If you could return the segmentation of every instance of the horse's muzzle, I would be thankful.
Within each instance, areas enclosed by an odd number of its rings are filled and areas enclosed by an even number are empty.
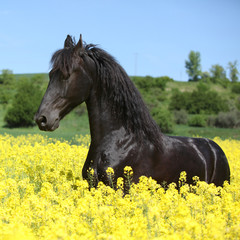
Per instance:
[[[59,118],[57,118],[53,120],[48,119],[46,116],[42,115],[39,116],[38,112],[37,115],[36,113],[34,119],[38,126],[40,130],[47,131],[53,131],[57,128],[59,127]]]

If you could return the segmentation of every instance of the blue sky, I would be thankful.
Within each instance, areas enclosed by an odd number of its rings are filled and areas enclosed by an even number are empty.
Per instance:
[[[78,39],[81,32],[85,42],[97,44],[114,56],[125,69],[129,75],[137,75],[141,76],[150,75],[155,77],[166,75],[178,80],[186,81],[188,77],[186,73],[185,62],[191,50],[199,51],[201,55],[202,71],[208,71],[215,64],[219,64],[226,68],[229,61],[237,60],[240,67],[240,0],[170,0],[166,1],[158,0],[93,0],[89,1],[75,0],[43,0],[39,1],[29,0],[7,0],[1,1],[0,8],[0,70],[9,69],[16,73],[37,73],[48,72],[50,67],[49,63],[52,53],[62,47],[67,34],[74,36]]]

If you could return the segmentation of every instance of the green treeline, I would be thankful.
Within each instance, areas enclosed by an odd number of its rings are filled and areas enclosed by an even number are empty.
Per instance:
[[[174,124],[182,124],[200,127],[211,126],[227,128],[236,128],[240,127],[240,82],[228,82],[228,84],[224,86],[219,83],[206,83],[201,81],[195,82],[177,82],[168,77],[153,78],[149,76],[145,77],[132,77],[133,81],[138,88],[146,103],[153,117],[161,128],[163,132],[172,133],[174,128]],[[155,83],[157,79],[158,85]]]
[[[221,85],[225,86],[230,82],[234,83],[238,81],[239,72],[237,68],[238,63],[237,61],[231,62],[228,63],[227,68],[229,77],[227,77],[227,71],[221,65],[217,64],[212,65],[212,66],[209,71],[202,71],[201,62],[201,57],[199,52],[197,51],[190,51],[188,58],[185,62],[185,65],[186,71],[189,77],[189,81],[196,81],[194,82],[201,81],[206,83],[210,83],[208,82],[223,84]]]

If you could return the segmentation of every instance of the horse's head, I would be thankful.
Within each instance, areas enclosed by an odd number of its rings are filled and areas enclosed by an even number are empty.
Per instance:
[[[35,115],[35,120],[41,130],[50,131],[54,131],[59,125],[59,121],[75,107],[83,102],[88,98],[93,82],[93,78],[95,67],[94,62],[84,54],[84,49],[81,37],[78,43],[76,45],[70,36],[67,36],[64,44],[64,48],[54,53],[51,61],[52,63],[52,69],[49,74],[50,81],[48,87],[37,112]]]

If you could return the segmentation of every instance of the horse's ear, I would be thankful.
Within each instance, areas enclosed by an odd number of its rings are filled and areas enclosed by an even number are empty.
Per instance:
[[[66,48],[70,47],[74,45],[72,37],[69,35],[67,35],[67,36],[64,43],[64,48]]]
[[[76,45],[75,50],[81,50],[83,47],[82,34],[80,34],[80,38],[77,44]]]

